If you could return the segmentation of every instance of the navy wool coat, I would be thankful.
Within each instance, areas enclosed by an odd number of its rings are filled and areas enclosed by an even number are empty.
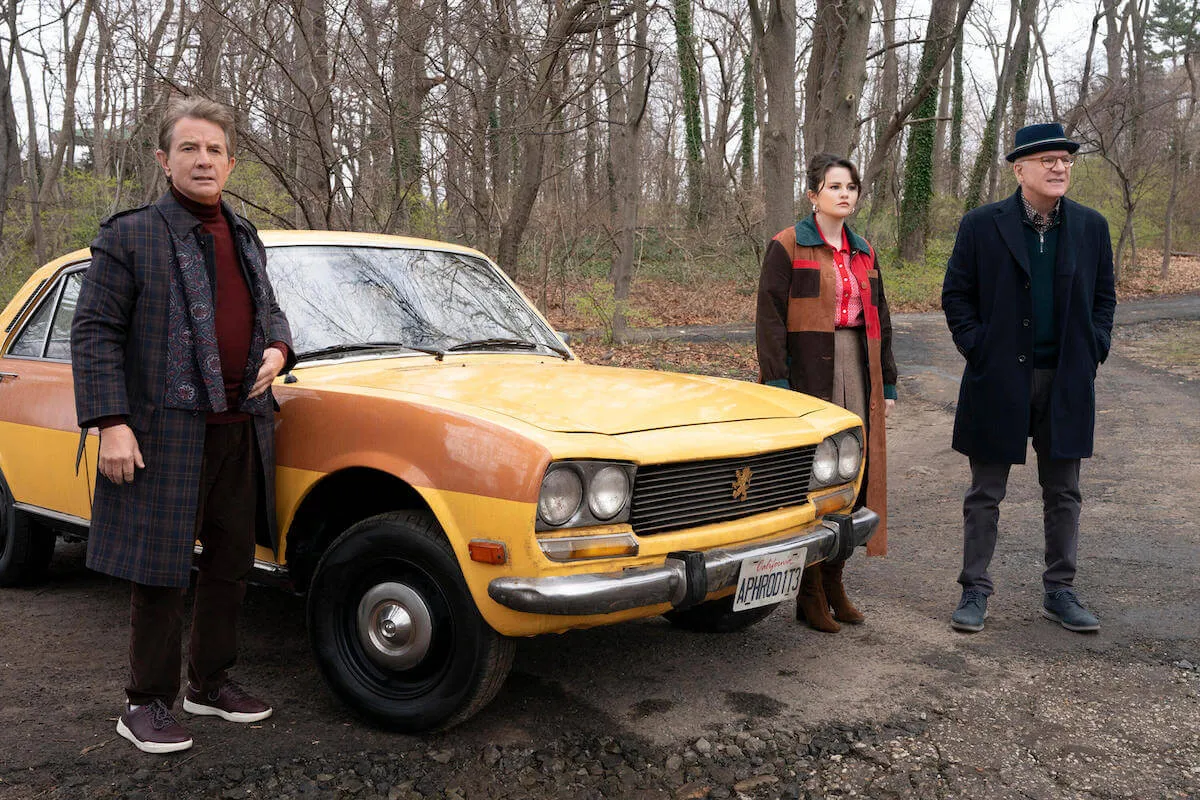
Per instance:
[[[92,245],[92,260],[81,288],[71,334],[73,373],[78,423],[85,430],[102,417],[125,416],[137,438],[146,467],[138,471],[132,483],[116,485],[97,473],[86,564],[99,571],[146,585],[183,587],[188,584],[194,544],[200,470],[206,429],[205,412],[163,408],[167,371],[169,295],[176,258],[171,233],[181,238],[200,235],[202,224],[167,193],[153,204],[106,219]],[[253,225],[225,207],[255,306],[255,324],[268,342],[287,343],[291,362],[291,337],[286,318],[277,305],[267,274],[265,251]],[[268,525],[271,542],[278,542],[274,504],[274,419],[271,414],[252,416],[260,461],[260,524]],[[248,355],[247,370],[259,370],[262,352]]]
[[[972,210],[962,219],[944,279],[942,305],[955,345],[967,360],[962,378],[952,440],[953,449],[987,463],[1025,463],[1030,424],[1031,387],[1034,364],[1030,262],[1023,228],[1021,198],[1016,192],[1007,199]],[[1082,459],[1092,455],[1095,414],[1094,381],[1097,367],[1108,355],[1116,300],[1111,242],[1107,222],[1100,213],[1063,197],[1053,290],[1059,355],[1049,403],[1051,459]]]

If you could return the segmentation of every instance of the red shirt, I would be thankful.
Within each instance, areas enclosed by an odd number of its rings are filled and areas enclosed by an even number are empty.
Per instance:
[[[835,311],[835,326],[839,328],[850,328],[864,326],[863,302],[859,282],[851,270],[852,255],[846,230],[842,229],[841,248],[836,248],[826,240],[818,224],[817,229],[823,240],[833,253],[837,284],[836,289],[837,305]]]

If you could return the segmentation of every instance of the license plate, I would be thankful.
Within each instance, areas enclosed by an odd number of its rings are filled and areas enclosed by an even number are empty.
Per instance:
[[[737,588],[734,596],[733,611],[739,611],[776,603],[797,595],[805,562],[807,548],[803,547],[774,555],[744,559],[741,563]]]

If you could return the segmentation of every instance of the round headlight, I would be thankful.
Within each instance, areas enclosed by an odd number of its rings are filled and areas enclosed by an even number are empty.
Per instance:
[[[588,490],[588,503],[590,511],[598,520],[608,520],[617,515],[624,506],[629,494],[629,481],[625,470],[614,466],[606,466],[595,473],[590,482]]]
[[[838,443],[839,456],[838,461],[838,474],[841,479],[847,481],[853,480],[857,476],[862,458],[862,448],[858,438],[853,432],[843,436]]]
[[[838,465],[838,450],[832,439],[827,438],[818,445],[814,457],[812,468],[812,475],[814,483],[821,485],[827,485],[834,481]]]
[[[548,472],[543,480],[538,501],[538,514],[545,523],[556,526],[567,522],[577,513],[583,498],[583,486],[581,478],[575,470],[568,468],[559,468]]]

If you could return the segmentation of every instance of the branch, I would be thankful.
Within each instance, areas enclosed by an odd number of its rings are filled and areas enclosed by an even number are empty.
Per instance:
[[[920,37],[916,37],[908,40],[894,42],[868,54],[865,60],[870,61],[884,54],[889,50],[914,44],[922,43],[926,40]]]

